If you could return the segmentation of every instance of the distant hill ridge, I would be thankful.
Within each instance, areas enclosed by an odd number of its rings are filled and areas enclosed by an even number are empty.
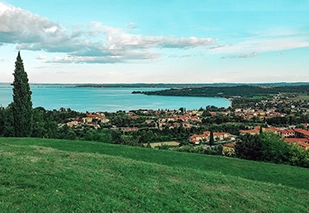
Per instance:
[[[171,89],[158,91],[146,91],[141,93],[148,95],[153,95],[176,96],[188,96],[209,97],[223,97],[228,98],[235,97],[239,96],[240,97],[266,96],[273,95],[281,93],[309,93],[309,84],[303,85],[296,85],[282,86],[274,85],[268,84],[270,85],[241,85],[213,87],[213,86],[202,87],[192,88]]]
[[[177,88],[200,87],[222,87],[241,86],[245,85],[250,86],[290,86],[309,85],[309,82],[274,82],[272,83],[30,83],[30,85],[35,86],[47,86],[53,87],[57,86],[76,87],[137,87],[164,88]],[[0,86],[8,86],[12,84],[8,82],[0,82]]]

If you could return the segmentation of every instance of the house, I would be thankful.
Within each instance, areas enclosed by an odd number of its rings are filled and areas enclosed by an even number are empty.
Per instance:
[[[290,143],[296,143],[306,150],[309,149],[309,139],[305,138],[285,138],[285,142]]]
[[[216,112],[209,112],[212,117],[216,116]]]
[[[231,142],[233,143],[228,143],[223,145],[222,148],[222,155],[229,156],[233,156],[235,153],[235,148],[236,142]]]
[[[288,137],[294,137],[295,135],[295,131],[292,129],[283,129],[285,130],[280,130],[278,131],[278,135],[281,137],[287,138]]]
[[[253,135],[261,133],[260,132],[260,126],[255,126],[254,129],[244,130],[240,130],[240,134],[249,134]]]
[[[86,117],[82,118],[82,122],[87,125],[91,127],[98,128],[100,127],[99,122],[103,123],[107,123],[109,122],[109,118],[108,120],[103,113],[88,113],[87,112]]]
[[[201,141],[204,140],[209,140],[210,132],[211,131],[206,131],[202,134],[195,134],[190,137],[190,142],[197,145],[200,144]]]
[[[294,131],[295,131],[295,135],[296,137],[305,138],[309,139],[309,131],[299,128],[295,128]]]
[[[262,128],[262,131],[265,132],[272,132],[276,134],[278,134],[280,130],[280,129],[274,127],[271,127],[267,128]]]
[[[136,115],[131,115],[130,118],[133,119],[138,119],[140,117]]]
[[[219,140],[230,139],[232,138],[230,134],[231,133],[223,132],[214,132],[213,134],[215,139]]]
[[[190,129],[191,128],[191,124],[188,122],[183,122],[181,123],[184,128],[186,129]]]
[[[156,121],[149,119],[148,119],[144,121],[146,122],[144,123],[150,124]]]
[[[100,122],[105,123],[109,122],[109,119],[106,118],[104,114],[100,113],[101,114],[97,113],[87,113],[85,118],[83,118],[83,123],[91,123],[97,121],[102,121]]]
[[[200,142],[204,140],[209,141],[210,139],[210,131],[206,131],[202,134],[195,134],[190,137],[190,142],[197,145],[201,143]],[[214,139],[217,140],[232,139],[232,135],[231,137],[230,133],[224,132],[213,132]]]
[[[66,122],[67,126],[71,127],[76,126],[78,126],[82,120],[80,119],[75,119],[71,121],[67,123]]]

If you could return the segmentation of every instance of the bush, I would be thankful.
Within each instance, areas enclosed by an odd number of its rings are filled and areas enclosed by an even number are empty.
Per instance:
[[[292,144],[288,144],[289,152],[289,163],[290,165],[306,167],[308,168],[309,166],[309,151],[305,150],[299,145],[295,143],[290,143]]]
[[[254,135],[246,134],[241,136],[240,135],[235,146],[235,153],[236,157],[244,159],[253,160],[260,160],[262,155],[262,145],[260,139],[258,135]]]
[[[261,144],[261,152],[262,150],[261,160],[276,163],[283,163],[288,162],[289,155],[289,151],[288,144],[281,138],[277,135],[271,132],[266,132],[264,133],[259,135],[259,139]]]
[[[251,160],[258,160],[276,163],[285,163],[296,166],[309,167],[309,150],[304,150],[302,147],[295,143],[289,144],[285,142],[282,138],[275,134],[270,132],[266,132],[259,135],[246,135],[240,136],[236,144],[235,149],[236,156],[240,158]]]

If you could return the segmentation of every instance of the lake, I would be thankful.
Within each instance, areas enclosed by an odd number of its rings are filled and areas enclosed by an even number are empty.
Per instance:
[[[230,101],[224,98],[202,97],[157,96],[149,96],[141,94],[131,94],[132,91],[147,91],[162,90],[162,88],[123,88],[119,87],[115,88],[94,88],[74,87],[67,85],[31,85],[33,107],[41,106],[48,110],[59,109],[62,107],[82,112],[96,112],[100,111],[115,112],[119,110],[123,110],[127,111],[137,109],[178,109],[182,107],[186,108],[187,110],[192,109],[198,109],[201,107],[205,108],[208,105],[212,105],[218,107],[226,107],[230,106]],[[6,107],[12,100],[12,87],[8,84],[0,84],[0,105]]]

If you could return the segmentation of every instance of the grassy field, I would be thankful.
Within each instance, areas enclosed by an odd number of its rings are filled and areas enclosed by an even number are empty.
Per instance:
[[[167,151],[90,142],[35,139],[0,138],[0,212],[309,212],[307,201],[309,194],[309,170],[302,168],[248,161],[231,158]]]

